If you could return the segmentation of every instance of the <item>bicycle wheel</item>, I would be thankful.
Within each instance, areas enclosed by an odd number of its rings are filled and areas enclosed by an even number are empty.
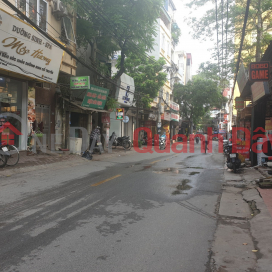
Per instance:
[[[4,154],[3,155],[1,151],[0,154],[0,168],[2,168],[6,165],[7,159],[7,158]]]
[[[18,149],[14,146],[13,145],[9,145],[7,146],[8,150],[8,151],[10,155],[7,159],[7,165],[9,166],[13,166],[17,164],[19,160],[19,153]]]

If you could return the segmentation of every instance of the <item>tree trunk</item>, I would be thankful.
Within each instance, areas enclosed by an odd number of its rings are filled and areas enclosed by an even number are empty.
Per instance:
[[[256,62],[259,62],[261,59],[261,47],[262,31],[262,22],[261,5],[261,0],[259,0],[258,3],[257,20],[257,36],[256,53]]]

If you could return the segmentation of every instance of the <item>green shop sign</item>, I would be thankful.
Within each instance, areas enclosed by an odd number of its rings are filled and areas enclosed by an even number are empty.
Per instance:
[[[102,88],[94,85],[90,85],[90,89],[87,90],[81,106],[84,107],[99,109],[104,109],[106,101],[109,91],[108,89]]]
[[[90,77],[88,76],[82,76],[80,77],[71,77],[70,80],[70,89],[90,89]]]

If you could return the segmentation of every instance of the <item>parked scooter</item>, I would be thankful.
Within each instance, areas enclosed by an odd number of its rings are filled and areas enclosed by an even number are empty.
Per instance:
[[[164,150],[166,148],[167,144],[167,140],[165,135],[161,135],[163,136],[160,136],[159,141],[159,146],[160,150]]]
[[[115,149],[118,146],[123,146],[125,150],[126,149],[130,150],[132,146],[132,144],[129,136],[117,137],[117,136],[114,131],[108,140],[113,143],[112,144],[112,145]],[[113,141],[112,139],[113,137]]]
[[[233,146],[233,144],[229,144],[228,147],[229,145],[229,153],[227,155],[227,166],[228,168],[233,170],[234,173],[238,172],[237,171],[237,169],[239,169],[241,165],[241,161],[238,157],[238,153],[234,153],[232,152]]]

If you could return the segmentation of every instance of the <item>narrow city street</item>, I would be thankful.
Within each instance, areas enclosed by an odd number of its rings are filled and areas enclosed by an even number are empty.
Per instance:
[[[31,176],[27,173],[0,178],[0,197],[1,201],[0,212],[0,271],[11,271],[30,272],[35,271],[126,272],[131,271],[166,272],[179,272],[210,271],[209,263],[211,246],[217,222],[216,213],[221,192],[223,173],[224,156],[214,149],[212,154],[201,154],[199,144],[193,153],[171,154],[140,154],[135,152],[129,155],[113,157],[103,161],[87,161],[81,165],[60,169],[49,168],[34,172]],[[213,145],[217,147],[217,141]]]

